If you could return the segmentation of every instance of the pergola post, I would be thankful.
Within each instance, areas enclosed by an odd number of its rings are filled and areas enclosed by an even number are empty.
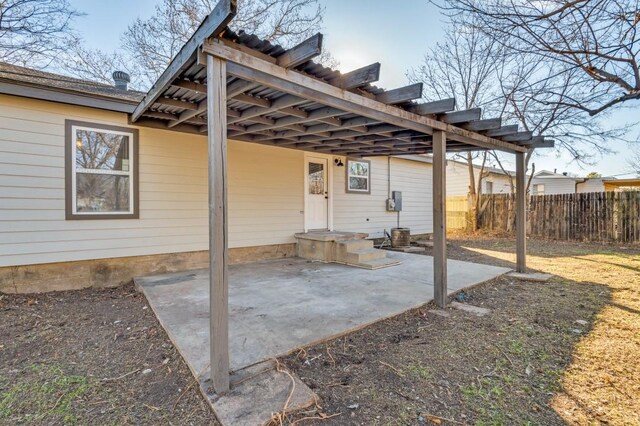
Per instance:
[[[526,174],[525,153],[520,152],[516,152],[516,226],[516,236],[517,272],[526,273],[526,217],[527,213],[526,204]]]
[[[228,325],[228,258],[227,247],[228,243],[227,218],[227,130],[226,61],[207,54],[207,83],[208,157],[209,218],[210,289],[210,363],[212,386],[217,395],[229,391],[229,348]]]
[[[437,305],[442,308],[446,307],[447,297],[447,275],[446,234],[446,133],[443,131],[433,131],[433,138],[433,239],[434,243],[433,248],[434,276],[434,300]]]

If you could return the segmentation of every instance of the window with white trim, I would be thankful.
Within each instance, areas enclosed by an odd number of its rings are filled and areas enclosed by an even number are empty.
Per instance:
[[[370,185],[370,161],[364,160],[347,159],[346,170],[346,193],[364,193],[369,194],[371,190]]]
[[[533,187],[533,195],[544,195],[545,193],[545,185],[543,184],[534,184]]]
[[[67,174],[66,207],[68,219],[97,219],[138,218],[137,173],[137,130],[133,129],[72,121],[68,120],[66,124],[67,162]]]
[[[491,181],[486,181],[485,184],[485,190],[486,194],[493,194],[493,182]]]

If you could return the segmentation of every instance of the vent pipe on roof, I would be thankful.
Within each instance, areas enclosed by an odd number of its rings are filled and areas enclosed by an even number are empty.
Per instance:
[[[126,72],[120,71],[114,71],[112,75],[114,82],[115,87],[120,90],[124,90],[124,91],[128,90],[128,84],[130,81],[130,76]]]

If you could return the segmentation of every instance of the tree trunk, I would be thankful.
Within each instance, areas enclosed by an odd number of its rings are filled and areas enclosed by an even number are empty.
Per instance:
[[[474,171],[472,154],[469,152],[467,155],[467,162],[469,177],[468,207],[468,230],[472,231],[476,231],[478,228],[478,209],[477,211],[478,199],[477,194],[475,186],[475,176]]]

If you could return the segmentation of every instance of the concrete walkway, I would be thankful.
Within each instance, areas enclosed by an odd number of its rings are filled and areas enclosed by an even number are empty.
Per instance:
[[[433,298],[433,259],[429,256],[390,252],[387,256],[401,260],[401,265],[372,271],[336,264],[314,263],[297,258],[230,266],[229,295],[230,353],[231,367],[234,371],[289,352],[299,347],[331,338],[421,305]],[[209,364],[209,287],[208,269],[136,278],[135,282],[141,288],[160,321],[196,376],[202,374]],[[449,260],[448,265],[449,289],[451,293],[488,280],[507,272],[506,268]]]

